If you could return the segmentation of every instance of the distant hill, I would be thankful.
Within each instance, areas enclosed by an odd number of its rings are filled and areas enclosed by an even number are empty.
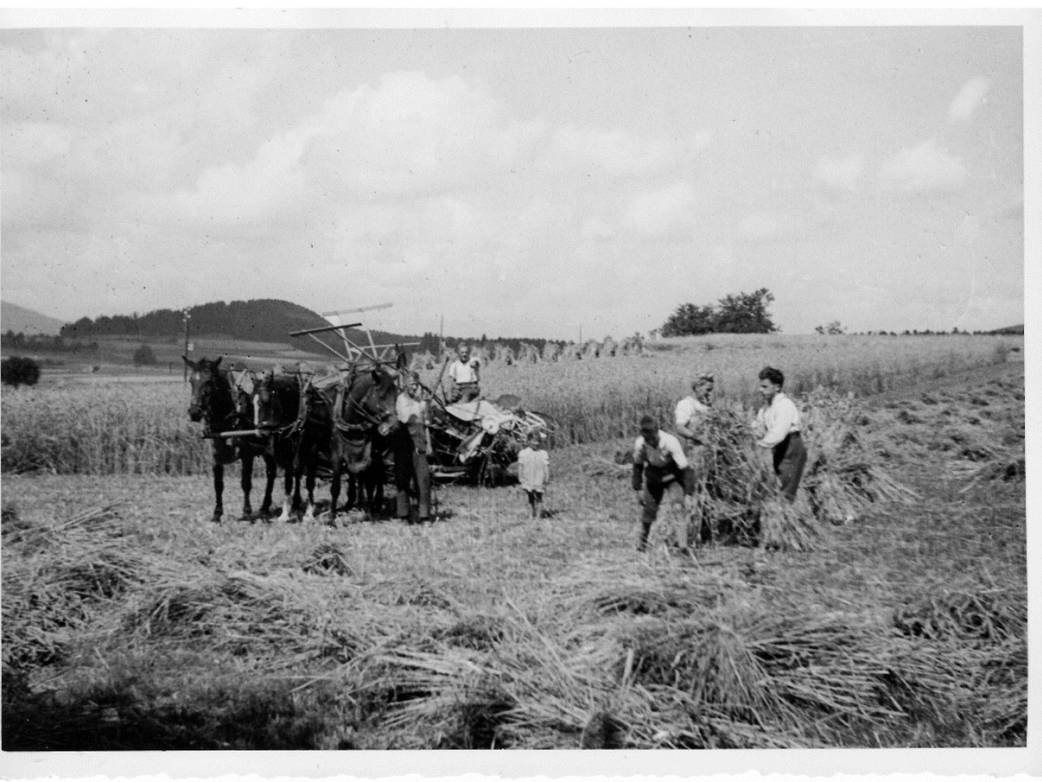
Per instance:
[[[310,352],[325,352],[314,340],[306,336],[291,338],[289,332],[328,326],[329,322],[316,312],[288,301],[273,299],[257,299],[248,301],[212,302],[189,308],[189,330],[193,340],[206,337],[255,343],[279,343]],[[184,322],[181,310],[163,309],[143,314],[101,316],[93,320],[85,317],[63,327],[60,333],[66,339],[89,340],[110,337],[131,337],[135,339],[166,341],[184,334]],[[372,339],[378,344],[387,344],[420,341],[421,337],[372,330]],[[340,348],[340,338],[335,332],[317,336],[328,344]],[[348,334],[354,342],[365,345],[369,341],[364,332],[352,329]],[[422,337],[426,345],[437,346],[436,338],[429,334]]]
[[[35,335],[39,334],[53,336],[57,336],[65,322],[63,321],[6,301],[0,301],[0,332],[5,333],[9,331],[29,335]]]
[[[278,343],[312,353],[325,351],[309,336],[290,338],[289,332],[329,326],[329,322],[316,312],[288,301],[273,299],[257,299],[245,301],[212,302],[188,308],[191,339],[239,340],[254,343]],[[143,314],[101,316],[93,320],[85,317],[62,327],[59,334],[66,339],[88,342],[113,338],[170,343],[185,334],[182,310],[163,309]],[[417,343],[407,348],[408,353],[439,350],[440,337],[430,332],[414,335],[374,330],[370,334],[377,345]],[[316,335],[330,346],[340,349],[341,344],[339,334],[330,333]],[[354,343],[368,345],[368,335],[352,328],[348,333]],[[519,350],[521,339],[496,338],[508,344],[515,350]],[[453,347],[464,338],[445,335],[444,343]],[[532,343],[541,348],[546,339],[532,339]],[[480,343],[485,339],[465,338],[469,342]],[[364,314],[358,320],[364,321]]]
[[[1017,325],[1009,326],[989,332],[991,334],[1024,335],[1024,324],[1019,324]]]
[[[291,302],[273,299],[259,299],[246,301],[212,302],[188,308],[190,333],[196,336],[217,336],[256,342],[274,342],[292,344],[288,332],[325,325],[327,321],[315,312]],[[165,338],[180,336],[184,331],[183,313],[179,310],[163,309],[142,314],[102,316],[92,320],[85,317],[63,327],[60,335],[72,339],[90,339],[113,336],[131,336],[145,338]]]

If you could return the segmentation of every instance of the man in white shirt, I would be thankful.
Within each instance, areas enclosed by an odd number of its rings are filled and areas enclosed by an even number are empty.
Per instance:
[[[449,365],[448,374],[452,384],[452,402],[468,402],[478,397],[480,393],[480,362],[476,357],[471,358],[469,345],[461,345],[457,350],[457,358]]]
[[[418,373],[410,373],[406,385],[406,391],[399,394],[396,400],[396,418],[403,428],[394,439],[394,454],[396,478],[396,511],[399,518],[408,519],[410,507],[408,492],[411,484],[416,487],[418,502],[417,520],[422,523],[430,522],[431,490],[432,481],[428,460],[433,451],[428,423],[428,407]]]
[[[686,499],[694,494],[694,476],[680,442],[676,437],[660,429],[650,416],[644,416],[640,424],[641,434],[635,440],[633,454],[632,487],[639,495],[639,501],[642,506],[641,525],[637,548],[638,552],[645,550],[650,529],[657,516],[664,492],[671,486],[681,485]],[[681,518],[676,532],[681,550],[687,550],[687,514],[678,514]]]
[[[772,448],[772,459],[774,471],[779,477],[783,496],[790,501],[794,500],[807,459],[807,454],[801,435],[801,416],[795,404],[783,391],[784,375],[780,370],[766,366],[759,374],[759,391],[766,404],[757,412],[758,447]]]

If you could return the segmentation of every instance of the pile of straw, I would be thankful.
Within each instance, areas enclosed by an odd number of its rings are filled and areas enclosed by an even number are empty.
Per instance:
[[[341,548],[332,543],[325,543],[318,546],[311,554],[302,566],[303,572],[319,575],[335,575],[344,576],[351,575],[351,568]]]
[[[839,525],[856,520],[874,502],[908,502],[918,495],[887,472],[882,451],[864,431],[872,422],[853,398],[818,388],[803,400],[804,438],[809,454],[799,494],[806,501],[789,504],[779,498],[778,482],[770,463],[770,451],[754,446],[749,412],[741,408],[714,408],[705,430],[703,458],[699,468],[698,499],[691,523],[690,535],[696,535],[702,525],[707,525],[713,539],[721,542],[760,545],[805,551],[815,548],[822,533],[821,521]]]
[[[1003,640],[1023,636],[1027,622],[1027,608],[1022,593],[999,590],[983,590],[979,592],[949,591],[905,604],[894,611],[894,624],[904,635],[929,639]]]
[[[62,658],[76,631],[85,626],[98,605],[113,603],[131,587],[145,580],[138,563],[128,554],[121,542],[122,526],[111,505],[89,509],[69,519],[37,523],[21,521],[9,514],[3,537],[5,555],[3,573],[3,662],[5,670],[56,662]]]

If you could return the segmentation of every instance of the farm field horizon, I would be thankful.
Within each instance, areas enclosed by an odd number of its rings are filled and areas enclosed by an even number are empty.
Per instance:
[[[531,520],[517,487],[439,486],[437,522],[427,528],[342,515],[340,525],[208,520],[213,494],[196,426],[186,422],[187,390],[180,384],[111,384],[78,415],[96,433],[122,425],[102,447],[74,452],[38,419],[20,421],[34,403],[94,387],[76,382],[4,393],[4,746],[12,749],[683,748],[1024,746],[1026,734],[1026,586],[1023,364],[1009,359],[1022,340],[926,338],[900,353],[901,338],[795,340],[772,337],[681,341],[649,358],[608,359],[567,365],[489,367],[486,395],[513,393],[558,418],[565,431],[551,450],[552,478],[544,519]],[[655,522],[648,554],[635,552],[638,510],[618,453],[631,445],[638,410],[666,411],[697,369],[717,372],[720,406],[741,410],[759,367],[768,362],[786,369],[797,401],[812,399],[818,384],[852,397],[856,434],[877,463],[916,494],[873,501],[849,524],[819,523],[809,551],[715,544],[682,558],[666,547],[667,517]],[[230,476],[224,497],[230,509],[238,508],[238,483]],[[33,472],[17,457],[43,454]]]

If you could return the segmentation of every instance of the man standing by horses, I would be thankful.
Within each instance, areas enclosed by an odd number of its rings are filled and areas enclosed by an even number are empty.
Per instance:
[[[783,392],[784,376],[780,370],[767,366],[759,374],[759,392],[766,405],[757,412],[756,428],[759,438],[756,443],[759,447],[772,449],[772,460],[774,472],[778,475],[783,496],[789,501],[794,501],[800,480],[807,460],[807,454],[801,435],[802,426],[800,412],[792,400]]]
[[[428,406],[418,373],[410,373],[406,385],[406,390],[398,395],[396,402],[396,416],[401,428],[396,437],[395,462],[397,494],[396,499],[396,511],[399,518],[408,520],[410,508],[408,487],[414,479],[418,497],[418,522],[430,522],[431,508],[431,476],[428,459],[433,452],[428,423]]]
[[[452,402],[460,401],[465,402],[471,401],[480,395],[480,362],[476,357],[472,358],[469,345],[463,344],[457,348],[457,357],[450,365],[448,371],[449,378],[452,382]]]
[[[694,492],[694,475],[678,438],[660,429],[651,416],[644,416],[640,423],[640,434],[635,441],[633,453],[632,488],[637,492],[642,509],[637,551],[645,551],[650,529],[656,518],[665,491],[678,485],[682,487],[685,498],[692,497]],[[686,540],[687,514],[682,514],[680,541],[681,552],[687,550]]]

